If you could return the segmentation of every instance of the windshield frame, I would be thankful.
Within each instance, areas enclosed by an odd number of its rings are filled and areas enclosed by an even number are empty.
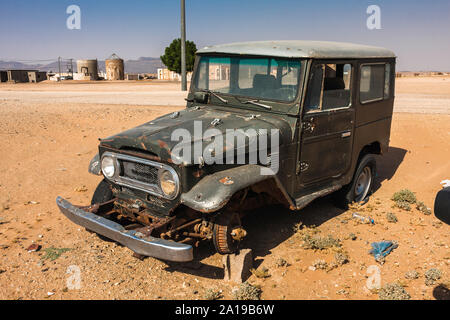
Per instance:
[[[192,79],[190,91],[192,93],[205,90],[197,87],[197,83],[200,70],[200,59],[203,57],[213,57],[236,58],[236,57],[246,59],[277,59],[295,61],[300,61],[300,68],[296,84],[297,90],[295,98],[290,101],[264,97],[241,95],[230,93],[225,93],[209,89],[221,96],[226,97],[230,97],[237,101],[242,106],[248,107],[249,105],[244,103],[248,100],[256,100],[259,102],[263,101],[271,104],[280,105],[285,105],[284,113],[297,103],[302,96],[303,84],[308,61],[310,59],[304,58],[290,58],[274,56],[258,55],[239,55],[223,53],[209,53],[207,54],[197,54]],[[285,109],[287,105],[289,109]]]

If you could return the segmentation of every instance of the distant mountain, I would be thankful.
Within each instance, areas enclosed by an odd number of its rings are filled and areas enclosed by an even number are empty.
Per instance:
[[[163,63],[161,62],[160,58],[148,57],[141,57],[136,60],[127,60],[124,62],[125,66],[125,73],[157,73],[158,68],[164,67]],[[58,72],[59,64],[58,66],[58,61],[52,62],[48,64],[25,64],[20,62],[12,61],[0,61],[0,70],[17,69],[22,69]],[[68,70],[70,63],[68,60],[63,60],[61,63],[61,68],[62,72],[66,72]],[[105,60],[98,60],[98,65],[99,71],[105,71]],[[74,71],[76,71],[76,61],[74,59],[73,64]]]
[[[8,61],[0,61],[0,70],[19,69],[26,69],[33,70],[42,67],[42,65],[36,65],[38,64],[33,65],[21,63],[22,62]]]

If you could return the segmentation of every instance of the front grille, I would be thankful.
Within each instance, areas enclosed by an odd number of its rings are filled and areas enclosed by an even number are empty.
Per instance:
[[[139,181],[144,183],[151,184],[158,184],[158,168],[151,166],[139,163],[128,161],[122,160],[123,172],[123,176],[127,178]]]
[[[108,152],[103,153],[102,158],[106,156],[113,158],[115,161],[115,166],[117,171],[109,180],[123,187],[134,189],[171,200],[175,199],[178,194],[179,186],[179,182],[178,175],[174,169],[169,165],[141,158],[123,154],[112,153],[107,151]],[[177,183],[177,193],[170,197],[164,195],[159,185],[159,170],[169,170],[175,178]]]

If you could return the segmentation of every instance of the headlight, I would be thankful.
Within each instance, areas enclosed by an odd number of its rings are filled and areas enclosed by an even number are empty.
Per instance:
[[[171,172],[167,170],[161,170],[159,174],[159,181],[160,187],[165,196],[170,197],[168,198],[173,197],[177,194],[178,190],[178,178]]]
[[[116,168],[115,167],[114,162],[115,162],[113,158],[111,157],[106,156],[102,158],[101,167],[103,173],[107,178],[111,178],[114,176]]]

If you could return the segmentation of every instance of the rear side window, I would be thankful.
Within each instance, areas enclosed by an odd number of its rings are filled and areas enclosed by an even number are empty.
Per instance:
[[[371,65],[364,65],[361,67],[360,84],[360,103],[366,103],[390,98],[390,75],[391,71],[390,64],[373,64]]]
[[[351,102],[351,82],[352,64],[317,64],[312,67],[310,74],[305,105],[305,112],[317,112],[349,107]]]

